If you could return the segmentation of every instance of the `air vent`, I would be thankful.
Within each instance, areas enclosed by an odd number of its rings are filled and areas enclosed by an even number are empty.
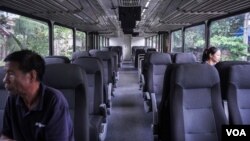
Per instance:
[[[119,6],[126,7],[132,7],[141,6],[141,0],[119,0]]]
[[[124,34],[132,34],[133,32],[133,27],[134,29],[136,25],[136,21],[140,21],[141,19],[141,8],[140,6],[134,7],[123,7],[119,6],[119,19],[121,22],[121,27],[123,30]]]

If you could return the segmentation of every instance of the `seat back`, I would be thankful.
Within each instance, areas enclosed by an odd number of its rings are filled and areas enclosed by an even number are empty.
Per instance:
[[[192,53],[188,53],[184,52],[186,53],[178,53],[174,54],[173,63],[179,63],[177,64],[184,63],[193,63],[197,61],[197,60],[194,54]]]
[[[227,85],[228,85],[227,95],[228,103],[229,115],[229,119],[232,124],[238,124],[249,125],[250,123],[250,78],[249,74],[250,70],[250,65],[235,65],[230,67],[229,72],[229,77]]]
[[[246,64],[250,65],[250,63],[246,61],[222,61],[218,63],[215,66],[219,73],[220,79],[221,91],[222,97],[225,101],[227,98],[227,93],[228,87],[229,85],[228,86],[229,79],[228,81],[229,77],[229,70],[231,66],[236,65],[248,65]]]
[[[113,63],[112,67],[113,65],[113,70],[116,72],[118,72],[118,57],[119,59],[118,54],[116,51],[109,51],[112,53],[113,59]]]
[[[145,54],[146,53],[144,49],[136,49],[135,52],[135,58],[134,62],[135,60],[134,64],[135,68],[138,68],[138,60],[139,54]]]
[[[113,51],[117,53],[118,57],[118,67],[121,67],[122,53],[122,47],[120,46],[115,46],[111,48],[111,51]]]
[[[99,115],[101,111],[100,111],[99,107],[103,102],[104,104],[103,87],[104,84],[103,79],[103,72],[102,67],[101,60],[95,57],[82,57],[73,61],[72,63],[81,66],[82,69],[84,69],[87,75],[88,83],[88,91],[87,95],[89,103],[89,113],[92,115]]]
[[[113,66],[114,62],[113,64],[114,59],[113,61],[113,56],[112,52],[106,51],[99,51],[97,52],[96,52],[95,56],[101,60],[102,60],[104,72],[104,80],[105,78],[104,82],[111,83],[113,83],[113,68],[114,68]]]
[[[73,52],[71,61],[73,61],[78,58],[82,57],[86,57],[90,56],[88,51],[76,51],[78,52]]]
[[[156,52],[156,49],[154,48],[148,48],[147,47],[146,52]]]
[[[173,71],[171,78],[171,83],[169,100],[170,112],[169,110],[170,120],[169,122],[171,134],[171,141],[217,141],[221,140],[221,127],[223,124],[227,124],[227,120],[225,114],[223,110],[222,101],[220,94],[220,85],[219,76],[217,70],[212,66],[205,64],[193,64],[182,64],[177,66]]]
[[[91,49],[87,52],[89,52],[90,56],[95,56],[96,52],[100,51],[96,49]]]
[[[109,51],[111,49],[108,47],[104,47],[99,50],[103,51]]]
[[[3,123],[3,119],[5,106],[9,95],[4,86],[3,80],[5,76],[5,72],[3,67],[0,67],[0,132],[1,134]]]
[[[161,98],[163,88],[163,84],[164,76],[167,66],[172,63],[170,55],[166,53],[160,53],[154,52],[156,53],[151,53],[149,56],[149,61],[147,74],[146,91],[148,91],[150,93],[155,93],[156,97],[157,103],[159,103]]]
[[[73,120],[74,131],[75,141],[89,141],[89,122],[88,105],[87,94],[88,90],[87,85],[87,77],[85,72],[80,66],[73,64],[49,64],[51,65],[46,65],[46,68],[44,78],[44,83],[47,85],[57,89],[61,91],[64,95],[68,102],[70,110],[72,120]]]
[[[141,68],[141,74],[143,74],[145,81],[144,79],[145,83],[145,86],[143,88],[143,92],[149,91],[148,90],[146,86],[149,84],[147,84],[148,80],[148,74],[147,76],[148,72],[149,65],[150,63],[149,64],[150,56],[153,52],[147,52],[144,57],[144,60],[142,61]]]
[[[44,59],[46,64],[58,64],[59,63],[66,64],[70,63],[70,59],[68,57],[64,56],[46,56]]]

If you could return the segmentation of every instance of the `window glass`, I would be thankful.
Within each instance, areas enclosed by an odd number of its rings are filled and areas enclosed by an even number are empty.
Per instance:
[[[215,46],[220,48],[222,53],[221,60],[249,60],[249,55],[250,35],[250,13],[246,13],[244,14],[238,15],[223,19],[212,22],[210,28],[210,44],[211,46]]]
[[[86,51],[86,36],[85,32],[77,31],[76,32],[76,51]]]
[[[55,25],[54,28],[54,55],[60,55],[68,57],[71,57],[73,50],[73,31],[71,29],[60,26]]]
[[[171,52],[182,52],[182,31],[181,30],[177,30],[179,31],[172,32],[171,37]]]
[[[43,56],[47,56],[49,53],[49,38],[48,34],[49,30],[48,25],[47,23],[35,20],[22,16],[2,11],[0,11],[0,66],[4,65],[3,64],[3,59],[10,53],[19,50],[24,49],[28,49],[33,50],[42,55]]]
[[[202,61],[201,60],[205,45],[205,26],[204,24],[202,25],[196,26],[185,29],[185,39],[184,48],[184,52],[193,52],[196,57],[198,61]]]

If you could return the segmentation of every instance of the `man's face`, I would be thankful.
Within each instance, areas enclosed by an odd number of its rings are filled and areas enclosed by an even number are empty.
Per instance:
[[[11,94],[16,94],[21,95],[25,94],[26,90],[29,88],[30,80],[30,74],[28,73],[24,73],[18,68],[19,64],[16,62],[6,62],[4,69],[5,69],[6,73],[4,78],[3,81],[5,85],[6,90]]]

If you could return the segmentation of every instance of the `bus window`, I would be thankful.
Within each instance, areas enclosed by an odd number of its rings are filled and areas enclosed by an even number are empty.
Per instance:
[[[184,48],[184,52],[193,52],[197,59],[197,61],[201,61],[202,54],[205,46],[205,25],[203,24],[204,25],[200,25],[192,27],[185,29],[185,39]]]
[[[76,51],[86,51],[86,36],[85,32],[77,31],[76,32]]]
[[[54,55],[58,55],[65,56],[70,58],[72,54],[73,50],[73,31],[71,29],[56,25],[54,27]]]
[[[210,30],[210,45],[215,46],[220,48],[222,53],[222,57],[221,59],[222,61],[229,60],[247,60],[247,59],[249,55],[249,51],[248,50],[250,42],[250,13],[245,13],[247,14],[243,14],[215,21],[211,23]]]
[[[22,16],[2,11],[0,11],[0,66],[4,65],[3,64],[3,60],[9,53],[22,49],[29,49],[33,50],[37,52],[43,56],[47,56],[49,53],[49,40],[48,31],[49,33],[48,25],[47,23],[39,21]]]
[[[172,32],[171,37],[171,52],[182,52],[182,31],[181,30],[177,30],[179,31]]]

